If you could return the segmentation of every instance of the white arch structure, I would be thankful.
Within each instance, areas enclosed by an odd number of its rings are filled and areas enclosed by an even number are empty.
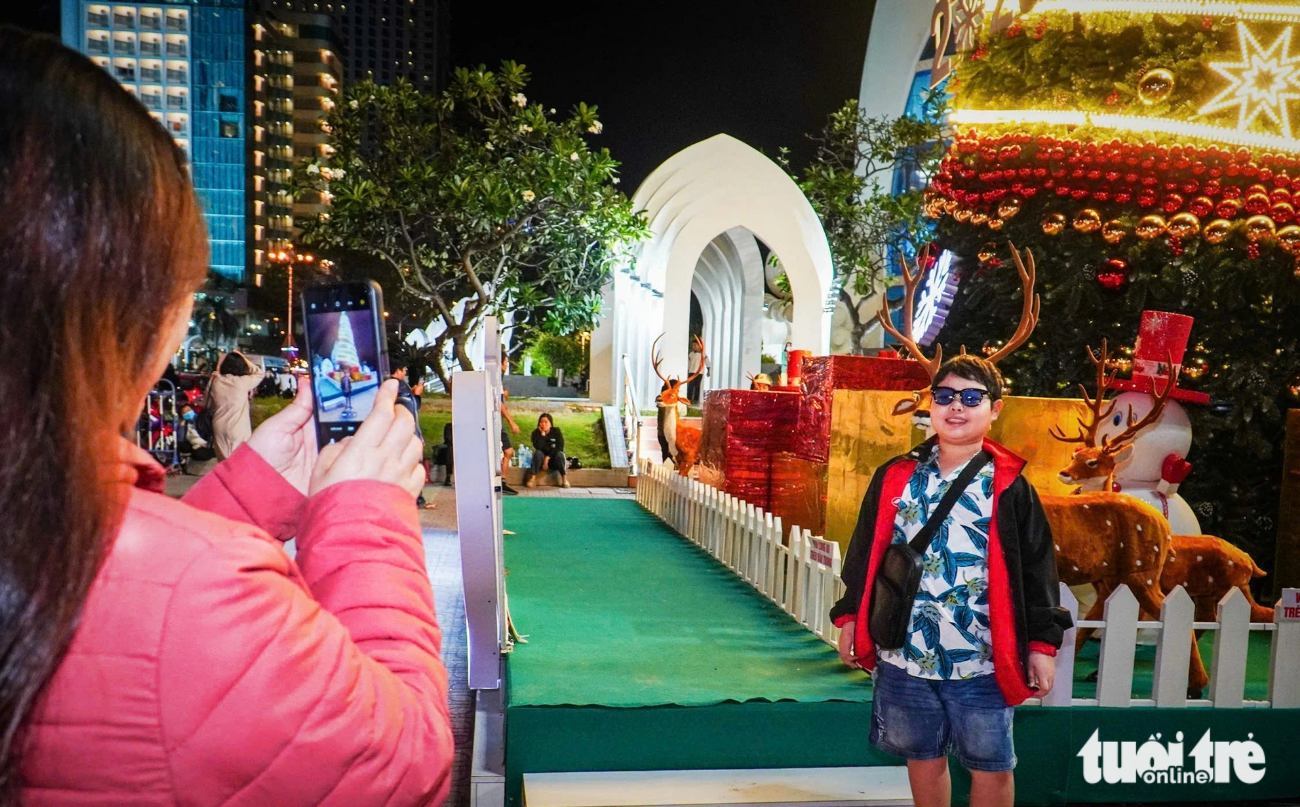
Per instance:
[[[826,310],[833,277],[830,251],[818,216],[793,180],[776,163],[737,139],[721,133],[684,149],[659,166],[639,187],[632,200],[635,208],[646,212],[652,237],[641,245],[634,265],[616,276],[606,288],[605,315],[592,335],[591,398],[612,402],[621,399],[623,379],[621,355],[628,354],[634,383],[643,407],[651,406],[660,386],[650,361],[650,346],[659,334],[664,375],[684,376],[687,368],[690,296],[694,288],[705,311],[706,346],[714,362],[714,386],[740,386],[746,373],[757,370],[757,318],[762,316],[761,264],[753,271],[757,248],[746,243],[744,230],[763,241],[782,260],[794,297],[791,346],[824,355],[829,347],[830,315]],[[754,328],[745,327],[752,315]]]

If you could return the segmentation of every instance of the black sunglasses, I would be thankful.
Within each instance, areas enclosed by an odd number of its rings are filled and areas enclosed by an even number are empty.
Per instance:
[[[933,402],[940,406],[947,406],[953,403],[955,399],[959,397],[963,406],[970,408],[979,406],[986,396],[992,398],[988,390],[977,388],[970,388],[958,391],[948,387],[936,387],[931,390]]]

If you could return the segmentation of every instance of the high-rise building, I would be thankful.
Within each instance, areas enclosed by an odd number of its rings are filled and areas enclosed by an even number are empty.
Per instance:
[[[193,180],[201,202],[211,238],[211,271],[239,283],[245,276],[244,0],[167,0],[105,3],[92,0],[61,0],[63,42],[83,53],[106,70],[143,104],[169,131],[190,160]]]
[[[325,158],[331,154],[327,134],[321,126],[325,116],[335,105],[341,92],[343,67],[339,55],[339,38],[329,15],[284,11],[265,1],[253,7],[249,48],[250,184],[250,258],[255,284],[260,284],[260,276],[283,253],[293,253],[293,240],[303,219],[322,213],[330,201],[314,192],[294,191],[293,172],[312,158]]]
[[[449,0],[270,0],[272,8],[308,13],[327,13],[337,22],[344,53],[344,79],[349,83],[370,79],[385,85],[395,83],[398,78],[406,78],[419,88],[436,91],[445,86],[448,61]]]

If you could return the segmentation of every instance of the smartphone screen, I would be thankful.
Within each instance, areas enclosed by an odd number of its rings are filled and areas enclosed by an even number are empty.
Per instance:
[[[378,389],[387,376],[387,360],[381,319],[382,303],[379,287],[372,283],[344,283],[309,288],[303,295],[304,325],[312,380],[319,445],[325,445],[353,434],[372,410]]]

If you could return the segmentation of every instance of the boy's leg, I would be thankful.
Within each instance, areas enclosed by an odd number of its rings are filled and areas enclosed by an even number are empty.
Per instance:
[[[914,803],[919,807],[948,807],[951,800],[951,783],[948,775],[947,756],[951,743],[947,714],[936,690],[938,682],[912,677],[903,670],[881,660],[877,663],[872,708],[872,725],[869,741],[881,750],[908,760],[908,768]]]
[[[1014,769],[1016,762],[1013,737],[1013,709],[1007,705],[993,675],[985,675],[970,679],[945,682],[940,694],[948,715],[959,760],[972,774],[970,807],[1011,807],[1014,800]]]
[[[928,760],[909,760],[907,764],[910,786],[915,807],[951,807],[951,784],[947,756],[941,758]],[[975,805],[972,792],[971,804]]]

